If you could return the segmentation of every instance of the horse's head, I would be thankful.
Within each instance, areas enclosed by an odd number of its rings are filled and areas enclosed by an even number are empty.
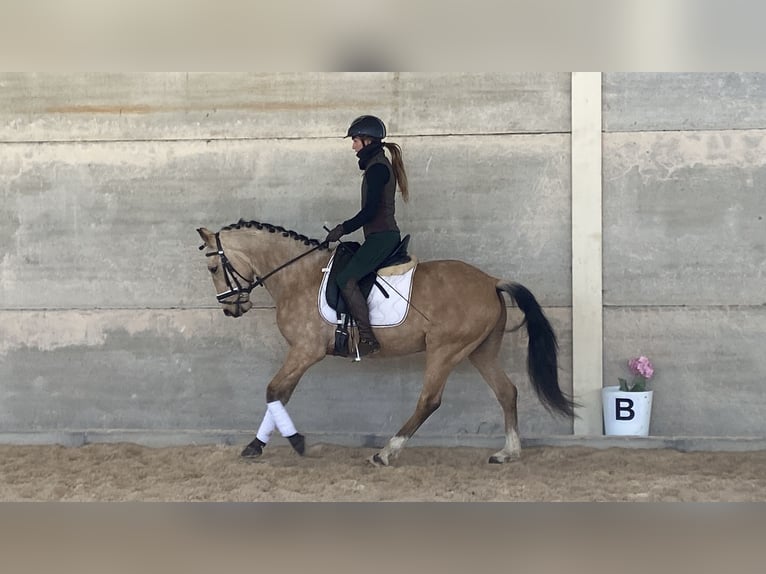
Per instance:
[[[205,228],[196,229],[205,243],[199,249],[205,251],[207,266],[215,287],[217,300],[221,303],[225,315],[231,317],[239,317],[251,309],[250,294],[254,286],[254,277],[255,273],[248,259],[238,250],[232,246],[227,246],[225,251],[221,242],[220,233],[214,233]]]

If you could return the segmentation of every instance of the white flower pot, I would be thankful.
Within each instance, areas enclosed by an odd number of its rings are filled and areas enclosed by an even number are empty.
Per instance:
[[[604,429],[606,435],[631,436],[648,436],[650,423],[653,391],[633,392],[620,391],[619,386],[609,386],[602,388],[602,398]]]

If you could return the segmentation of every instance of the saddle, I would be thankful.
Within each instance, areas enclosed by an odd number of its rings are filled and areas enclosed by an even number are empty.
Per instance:
[[[343,242],[336,248],[326,287],[326,300],[329,306],[339,314],[349,314],[345,301],[335,280],[337,276],[346,266],[352,257],[361,246],[359,242]],[[407,251],[410,238],[409,233],[400,242],[387,258],[380,264],[376,270],[363,277],[359,282],[360,289],[365,298],[368,298],[373,287],[377,287],[385,297],[389,299],[389,295],[377,279],[379,270],[408,263],[412,260]]]

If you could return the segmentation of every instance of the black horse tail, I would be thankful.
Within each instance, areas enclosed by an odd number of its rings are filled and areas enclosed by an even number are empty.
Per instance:
[[[496,286],[497,292],[504,291],[511,296],[525,316],[524,322],[527,328],[528,336],[528,346],[527,369],[533,387],[541,403],[551,412],[557,412],[564,415],[574,416],[574,410],[577,405],[573,400],[561,391],[558,380],[558,342],[554,331],[536,299],[528,289],[518,283],[510,282],[501,282]]]

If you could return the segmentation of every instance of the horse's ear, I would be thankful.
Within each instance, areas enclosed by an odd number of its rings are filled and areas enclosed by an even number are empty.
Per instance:
[[[212,232],[207,229],[203,227],[202,228],[198,228],[197,231],[200,236],[206,243],[210,244],[214,235]]]
[[[214,234],[207,229],[203,227],[196,230],[205,243],[199,247],[199,250],[204,250],[206,246],[212,246],[213,244],[212,239],[213,241]]]

